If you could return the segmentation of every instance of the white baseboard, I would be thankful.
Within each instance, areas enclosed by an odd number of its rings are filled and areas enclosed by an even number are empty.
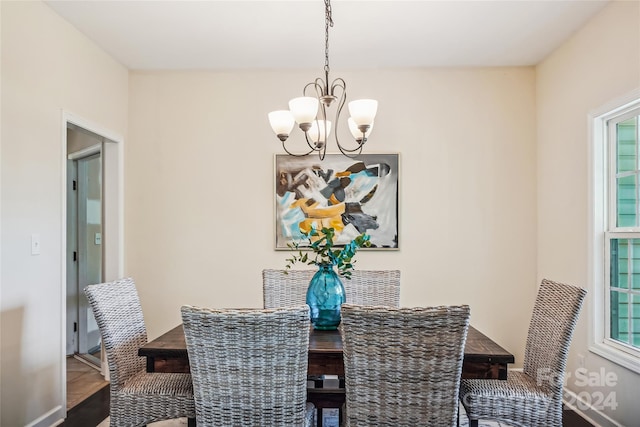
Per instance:
[[[586,402],[580,398],[577,394],[566,388],[564,388],[564,394],[571,396],[571,402],[580,402],[579,407],[580,408],[564,399],[565,406],[569,408],[596,427],[625,427],[620,424],[598,409],[593,407],[590,402]]]
[[[60,424],[64,421],[64,415],[63,410],[64,410],[61,406],[57,406],[52,409],[32,422],[26,425],[25,427],[43,427],[56,426]]]

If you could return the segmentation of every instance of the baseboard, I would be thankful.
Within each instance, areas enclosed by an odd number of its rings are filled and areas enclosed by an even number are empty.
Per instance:
[[[565,387],[564,389],[565,397],[563,400],[564,405],[569,408],[596,427],[625,427],[620,424],[598,409],[592,406],[590,402],[586,402],[573,392]],[[565,398],[568,396],[570,397],[570,402]],[[579,402],[578,406],[575,402]]]
[[[25,427],[43,427],[56,426],[60,424],[64,421],[64,415],[62,411],[64,410],[61,406],[57,406],[38,418],[32,422],[26,425]]]

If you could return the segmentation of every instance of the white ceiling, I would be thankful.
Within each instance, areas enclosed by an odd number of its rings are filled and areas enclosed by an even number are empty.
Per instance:
[[[307,68],[322,67],[324,63],[324,0],[252,1],[241,0],[177,1],[45,1],[50,7],[129,69],[192,69]],[[330,29],[330,63],[332,70],[350,68],[484,66],[524,66],[537,64],[582,26],[606,4],[608,0],[461,1],[453,0],[374,1],[360,0],[332,0],[334,27]]]

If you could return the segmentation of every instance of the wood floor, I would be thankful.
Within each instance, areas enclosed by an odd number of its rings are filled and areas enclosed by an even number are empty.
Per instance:
[[[93,427],[99,425],[109,414],[109,387],[104,387],[97,392],[74,407],[68,414],[67,419],[60,426],[67,427]],[[573,411],[565,409],[563,413],[563,427],[592,427],[592,425]]]
[[[73,356],[66,357],[67,371],[67,410],[71,409],[90,396],[109,384],[103,377],[97,369],[77,359]]]
[[[67,357],[67,401],[68,409],[67,418],[61,426],[68,427],[94,427],[101,423],[109,414],[109,384],[96,369],[72,357]],[[563,413],[563,427],[593,427],[590,423],[571,410],[566,409]]]
[[[109,382],[104,380],[98,370],[71,356],[66,358],[67,368],[67,417],[61,426],[68,427],[92,427],[96,426],[109,415]]]

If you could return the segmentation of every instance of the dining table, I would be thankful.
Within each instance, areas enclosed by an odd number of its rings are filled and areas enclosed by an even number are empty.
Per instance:
[[[326,331],[316,330],[310,326],[308,358],[308,380],[307,400],[314,403],[320,414],[323,408],[341,408],[345,401],[345,390],[343,386],[344,369],[342,339],[339,330]],[[469,325],[464,351],[462,378],[489,379],[507,380],[508,365],[514,363],[515,359],[513,355],[487,336],[472,326]],[[138,349],[138,355],[146,358],[146,368],[148,372],[190,372],[188,355],[183,327],[181,323]],[[339,386],[330,388],[322,387],[322,379],[328,375],[340,377]],[[322,427],[322,415],[317,417],[319,427]]]

